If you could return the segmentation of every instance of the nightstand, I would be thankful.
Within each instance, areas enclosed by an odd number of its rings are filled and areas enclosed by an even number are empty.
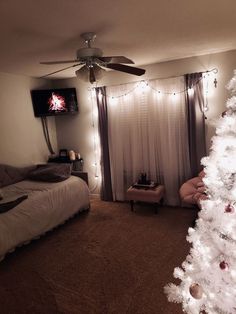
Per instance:
[[[83,172],[83,160],[82,158],[74,160],[70,160],[68,156],[64,157],[60,157],[50,158],[48,160],[49,163],[68,163],[72,164],[72,170],[75,171]]]

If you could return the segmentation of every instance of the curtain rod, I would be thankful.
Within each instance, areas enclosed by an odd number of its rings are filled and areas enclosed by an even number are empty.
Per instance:
[[[127,84],[137,83],[141,81],[147,81],[162,80],[166,79],[175,78],[187,75],[187,74],[202,73],[209,73],[213,72],[215,74],[219,73],[217,68],[212,68],[214,69],[203,71],[191,73],[187,73],[180,75],[164,77],[148,79],[144,79],[137,81],[128,82],[128,83],[117,84],[106,86],[108,87],[112,87],[119,86]],[[105,87],[105,85],[99,86],[95,85],[97,86],[92,87],[89,87],[88,90],[91,90],[96,88],[99,87]]]

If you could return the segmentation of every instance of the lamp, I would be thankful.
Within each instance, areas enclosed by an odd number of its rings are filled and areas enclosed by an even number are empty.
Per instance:
[[[85,65],[75,72],[76,76],[83,81],[93,83],[99,81],[103,76],[103,75],[106,71],[99,66],[95,64],[90,64],[92,65]],[[92,74],[91,76],[91,72],[92,70]]]

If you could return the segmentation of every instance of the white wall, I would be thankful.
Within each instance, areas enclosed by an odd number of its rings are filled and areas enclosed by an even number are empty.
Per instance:
[[[71,79],[54,81],[54,87],[58,88],[65,87],[74,87],[76,88],[79,111],[77,115],[60,116],[56,117],[56,127],[57,133],[58,149],[64,149],[73,150],[79,153],[84,160],[84,171],[87,171],[89,176],[89,184],[91,192],[96,194],[100,190],[97,188],[99,185],[99,180],[94,178],[95,170],[92,164],[94,163],[94,158],[93,133],[94,129],[92,125],[92,105],[89,99],[90,94],[88,90],[90,86],[86,83],[80,81],[79,83],[77,78],[73,78],[75,79]],[[95,129],[97,132],[97,120],[95,120]]]
[[[207,130],[206,138],[208,149],[210,145],[210,140],[215,131],[211,124],[225,109],[225,103],[228,97],[228,93],[225,86],[233,74],[233,70],[236,69],[236,50],[222,53],[189,58],[167,62],[145,66],[146,74],[140,78],[135,76],[124,74],[120,72],[114,71],[107,72],[103,79],[99,84],[108,86],[126,83],[146,79],[163,78],[181,75],[188,73],[206,71],[217,67],[218,71],[216,76],[218,83],[216,89],[213,83],[214,77],[210,80],[209,85],[210,91],[208,99],[209,103],[209,109],[206,122]],[[54,87],[76,87],[80,111],[77,116],[58,117],[56,121],[58,146],[61,148],[73,149],[80,152],[85,161],[85,171],[88,171],[89,175],[90,186],[93,191],[96,186],[97,182],[94,176],[94,169],[92,165],[94,158],[93,144],[91,139],[93,133],[92,122],[92,107],[89,89],[91,85],[80,81],[76,78],[53,81]],[[97,188],[94,192],[98,192]]]
[[[0,73],[0,163],[4,163],[17,166],[21,166],[44,162],[47,160],[49,154],[44,137],[40,119],[34,117],[33,109],[31,99],[30,90],[33,89],[47,88],[51,86],[51,82],[45,80],[35,79],[23,76],[4,73]],[[53,147],[57,150],[56,128],[54,118],[48,119],[49,125],[49,130]]]

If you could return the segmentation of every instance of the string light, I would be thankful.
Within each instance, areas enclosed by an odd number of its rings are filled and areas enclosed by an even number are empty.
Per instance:
[[[116,105],[118,101],[118,99],[113,97],[111,97],[110,100],[110,104],[112,105]]]
[[[215,89],[217,86],[217,80],[215,76],[218,72],[218,70],[216,69],[211,70],[213,71],[209,71],[204,74],[203,78],[204,96],[204,104],[202,109],[205,113],[206,112],[209,110],[208,100],[209,98],[213,93],[213,88],[211,88],[209,87],[213,87],[213,85],[210,86],[210,81],[212,81],[213,80],[213,82]],[[213,79],[214,78],[214,80]]]
[[[175,102],[177,98],[177,93],[175,92],[173,92],[171,96],[173,101]]]
[[[188,94],[190,97],[194,95],[194,91],[193,87],[189,88],[188,89]]]
[[[92,116],[92,123],[93,132],[92,130],[93,136],[92,134],[93,152],[93,156],[94,160],[92,164],[92,167],[94,167],[94,178],[96,182],[94,187],[90,188],[90,192],[92,192],[96,190],[98,186],[99,173],[98,168],[99,148],[98,150],[99,144],[99,136],[96,129],[95,124],[95,120],[97,121],[98,114],[98,110],[96,106],[96,91],[93,87],[92,89],[89,89],[90,95],[90,99],[92,104],[92,108],[91,112]],[[98,96],[100,100],[101,100],[103,96],[102,93],[99,93]]]
[[[129,97],[128,98],[129,95],[128,94],[124,94],[123,96],[126,101],[127,101]]]
[[[101,101],[103,96],[102,92],[100,91],[98,95],[99,101]]]
[[[92,89],[91,92],[91,97],[94,98],[96,97],[96,93],[95,89]]]
[[[138,91],[142,93],[146,92],[150,87],[149,86],[148,82],[146,81],[142,81],[138,83],[137,86]]]
[[[236,271],[234,270],[231,271],[231,276],[236,279]]]
[[[158,97],[156,98],[160,100],[162,97],[163,96],[161,91],[159,89],[156,93],[155,91],[155,96]]]
[[[190,94],[188,95],[193,95],[194,91],[193,87],[199,83],[199,81],[206,78],[207,75],[208,79],[210,77],[212,73],[214,74],[218,73],[218,69],[215,68],[204,73],[206,74],[193,84],[191,88],[186,88],[183,90],[177,92],[169,91],[163,91],[154,87],[151,83],[152,80],[146,81],[148,80],[143,80],[139,82],[132,88],[124,93],[115,96],[113,95],[106,95],[107,99],[108,99],[112,102],[110,103],[115,103],[115,101],[113,100],[123,97],[127,100],[128,99],[128,95],[132,93],[137,90],[138,91],[143,93],[149,89],[152,89],[157,95],[159,97],[162,95],[171,95],[175,94],[174,97],[177,94],[185,93],[186,91]],[[208,109],[208,103],[207,96],[205,102],[204,106],[203,111],[207,111]],[[210,94],[209,93],[209,89],[207,84],[205,90],[206,95]],[[100,101],[104,95],[103,95],[100,90],[100,92],[98,96]],[[216,79],[214,80],[215,88],[217,83]],[[95,91],[96,88],[95,87],[91,89]],[[163,78],[159,78],[160,81]]]
[[[204,92],[205,90],[204,97],[204,101],[203,108],[202,108],[204,112],[207,112],[209,110],[208,103],[209,86],[209,75],[204,75],[203,78]]]
[[[215,298],[215,294],[211,292],[209,294],[209,298],[212,299],[214,299]]]
[[[94,107],[93,112],[93,117],[97,119],[98,117],[98,111],[97,107]]]

